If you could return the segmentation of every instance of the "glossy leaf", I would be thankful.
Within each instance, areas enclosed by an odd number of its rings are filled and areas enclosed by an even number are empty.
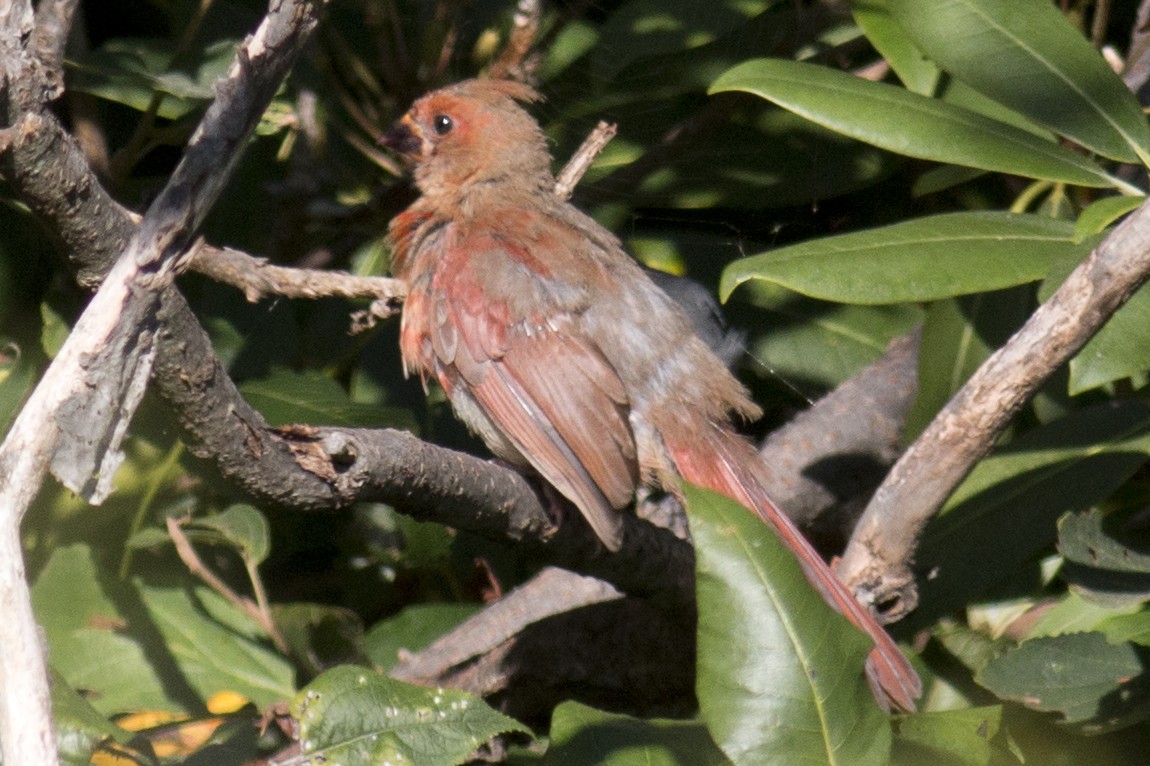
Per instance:
[[[1083,239],[1102,232],[1126,214],[1136,209],[1146,201],[1146,197],[1134,195],[1117,195],[1100,199],[1090,205],[1082,211],[1077,220],[1075,231],[1076,238]]]
[[[876,704],[862,671],[871,643],[826,604],[809,583],[795,559],[761,521],[734,502],[700,489],[686,488],[688,514],[697,557],[698,661],[696,688],[703,719],[717,744],[735,764],[816,763],[858,766],[887,763],[890,744],[890,723]]]
[[[720,766],[731,763],[717,747],[702,722],[687,720],[640,719],[601,711],[575,702],[565,702],[557,707],[552,715],[550,747],[543,761],[544,765],[594,764],[598,766],[678,766]]]
[[[724,73],[711,87],[711,93],[735,90],[753,93],[832,130],[890,151],[912,157],[1085,186],[1113,186],[1119,184],[1095,164],[1067,149],[1028,132],[968,110],[891,85],[862,79],[830,68],[779,59],[761,59],[745,62]]]
[[[891,66],[908,91],[926,96],[934,95],[941,73],[937,66],[925,56],[890,12],[888,0],[855,0],[851,4],[852,15],[868,39]]]
[[[812,297],[849,303],[881,304],[931,300],[1010,287],[1040,280],[1055,261],[1087,255],[1092,242],[1074,242],[1073,225],[1039,216],[989,212],[974,212],[928,216],[881,228],[805,242],[734,261],[724,271],[719,291],[725,300],[737,286],[751,279],[771,281]]]
[[[889,0],[893,14],[923,50],[943,68],[989,96],[1098,153],[1126,162],[1146,161],[1150,144],[1150,128],[1136,99],[1101,56],[1053,5],[1045,0]]]
[[[403,763],[424,766],[455,766],[466,761],[466,756],[492,737],[507,732],[528,733],[518,722],[495,711],[480,699],[460,691],[419,687],[399,682],[364,668],[342,666],[324,672],[295,697],[290,710],[299,723],[299,741],[302,754],[312,762],[359,764]]]

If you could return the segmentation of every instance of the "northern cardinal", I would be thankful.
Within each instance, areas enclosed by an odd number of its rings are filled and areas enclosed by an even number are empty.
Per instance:
[[[516,102],[535,102],[541,97],[531,87],[511,81],[470,80],[424,95],[380,141],[410,160],[420,198],[391,222],[392,272],[408,284],[400,339],[405,371],[440,383],[458,415],[503,460],[537,472],[579,509],[608,550],[621,544],[621,511],[630,505],[640,484],[677,493],[680,478],[731,497],[757,514],[793,550],[810,580],[828,601],[874,640],[866,671],[877,698],[886,706],[912,710],[922,684],[905,656],[867,610],[859,604],[764,489],[767,470],[751,443],[732,430],[731,417],[757,418],[759,409],[725,366],[694,333],[686,316],[623,250],[617,238],[555,193],[547,141],[537,122]]]

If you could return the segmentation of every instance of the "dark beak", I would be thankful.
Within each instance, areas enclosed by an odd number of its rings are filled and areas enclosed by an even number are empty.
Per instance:
[[[382,134],[378,139],[380,144],[400,154],[410,158],[416,158],[420,156],[422,148],[422,140],[412,129],[408,118],[404,118]]]

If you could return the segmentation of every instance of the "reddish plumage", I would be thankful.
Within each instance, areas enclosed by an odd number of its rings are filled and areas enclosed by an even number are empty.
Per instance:
[[[727,495],[754,511],[787,543],[824,597],[876,642],[866,670],[880,700],[910,710],[920,692],[920,680],[891,639],[841,583],[764,490],[766,469],[751,444],[731,430],[730,417],[756,417],[760,411],[722,363],[694,334],[688,319],[624,252],[615,237],[556,195],[543,131],[515,101],[535,101],[539,96],[526,86],[511,82],[472,80],[421,97],[384,140],[412,160],[421,197],[390,225],[394,273],[410,287],[402,318],[401,347],[406,370],[440,382],[458,414],[503,460],[535,470],[578,507],[606,546],[614,550],[620,545],[619,511],[630,505],[640,482],[677,493],[679,477]]]

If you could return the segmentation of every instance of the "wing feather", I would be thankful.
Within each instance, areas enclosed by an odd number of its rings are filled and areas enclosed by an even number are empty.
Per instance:
[[[579,508],[605,545],[615,550],[620,543],[621,526],[618,511],[630,504],[640,477],[635,442],[628,417],[629,403],[621,379],[592,341],[579,335],[577,321],[565,307],[549,306],[545,296],[534,304],[542,309],[536,316],[513,317],[508,303],[489,291],[490,278],[480,280],[480,270],[503,270],[500,285],[514,287],[514,279],[505,274],[522,274],[523,290],[537,288],[526,270],[515,268],[515,254],[507,248],[477,250],[461,246],[454,253],[466,253],[466,258],[444,258],[430,289],[427,330],[434,359],[428,359],[447,391],[463,382],[489,422],[475,429],[482,434],[493,425],[537,472]]]

